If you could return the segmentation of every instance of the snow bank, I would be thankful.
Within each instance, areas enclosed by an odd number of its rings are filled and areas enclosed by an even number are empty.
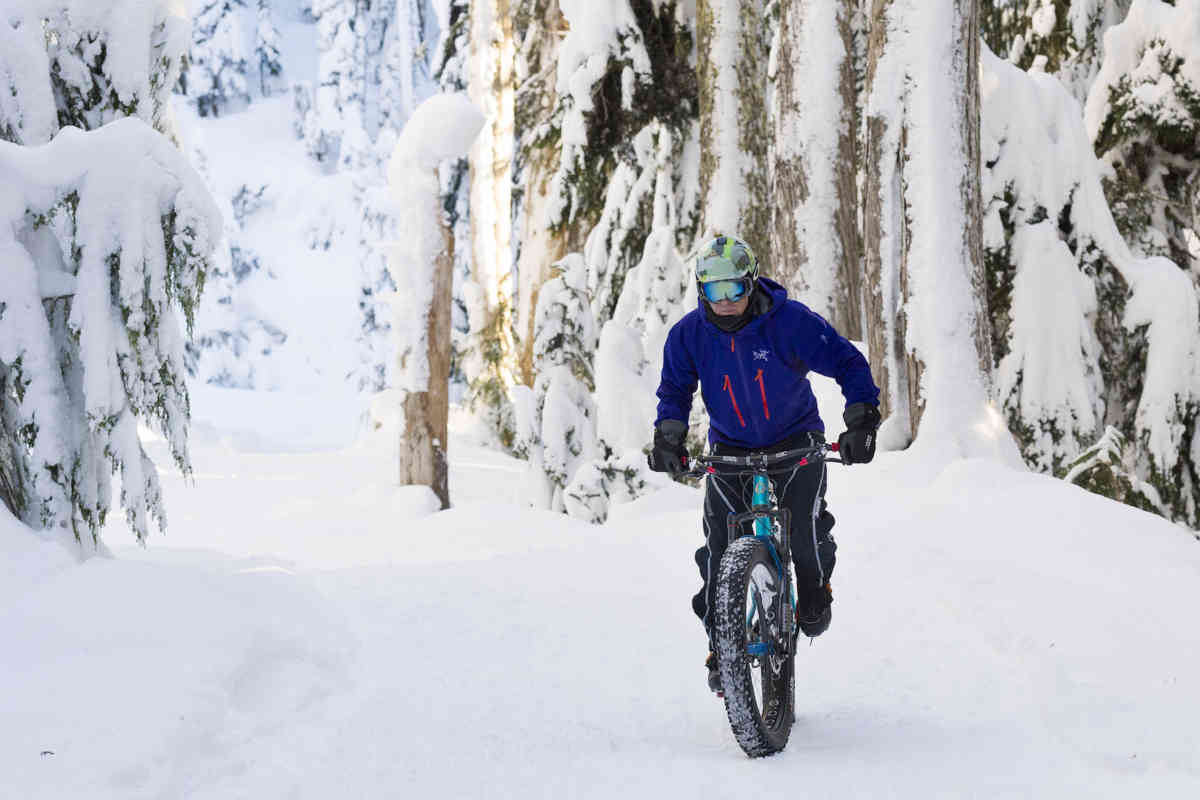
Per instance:
[[[417,519],[394,515],[366,488],[390,473],[390,457],[372,450],[260,456],[197,444],[197,485],[168,477],[169,504],[180,511],[172,536],[78,568],[39,545],[18,557],[41,576],[11,588],[0,575],[0,680],[8,690],[0,723],[0,765],[9,795],[38,798],[225,797],[736,797],[761,776],[764,763],[745,760],[703,678],[704,632],[691,612],[702,493],[677,485],[619,507],[603,529],[517,505],[521,463],[455,439],[450,448],[454,509]],[[779,780],[823,796],[969,797],[1192,798],[1200,759],[1194,728],[1200,705],[1190,679],[1200,670],[1200,634],[1185,598],[1200,579],[1200,550],[1177,526],[1058,481],[977,459],[961,461],[919,486],[912,479],[922,465],[910,452],[888,453],[868,465],[830,469],[828,494],[839,544],[833,627],[800,654],[797,719],[787,751],[765,764]],[[0,513],[0,565],[14,553]],[[820,399],[841,403],[836,384],[820,380]],[[249,559],[230,559],[202,548],[240,549]],[[463,646],[488,658],[447,658]],[[229,507],[256,509],[231,522]]]
[[[261,742],[282,737],[298,764],[314,754],[302,731],[328,716],[328,698],[346,689],[356,644],[345,623],[310,579],[265,562],[235,562],[217,557],[111,560],[94,559],[81,566],[62,564],[63,550],[42,544],[15,560],[6,547],[0,554],[0,564],[22,576],[19,594],[6,583],[0,596],[0,634],[10,657],[0,661],[0,681],[6,688],[4,724],[0,724],[0,767],[9,790],[26,797],[81,797],[188,796],[200,775],[231,792],[240,784],[239,770],[230,766],[273,755]],[[0,541],[12,535],[7,524],[0,523]]]

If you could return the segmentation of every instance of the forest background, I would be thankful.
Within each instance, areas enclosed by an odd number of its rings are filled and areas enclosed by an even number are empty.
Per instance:
[[[186,467],[187,383],[257,390],[321,390],[346,384],[372,398],[372,424],[399,416],[404,437],[421,424],[410,398],[427,391],[438,342],[428,339],[430,266],[443,264],[449,398],[473,408],[503,448],[529,461],[528,502],[595,522],[649,488],[644,461],[665,332],[696,303],[686,256],[711,232],[736,230],[756,247],[769,275],[867,349],[883,395],[883,446],[940,448],[950,458],[1016,448],[1027,465],[1200,530],[1200,245],[1196,232],[1200,63],[1200,7],[1186,0],[942,0],[715,2],[457,2],[453,0],[192,0],[190,30],[167,3],[142,0],[95,6],[70,0],[29,0],[7,12],[0,76],[13,90],[0,107],[1,166],[19,192],[0,209],[15,231],[3,244],[30,277],[0,291],[0,498],[34,527],[61,527],[86,545],[109,511],[109,471],[121,470],[122,504],[140,538],[162,502],[134,422],[154,422],[168,435],[176,462]],[[125,148],[180,179],[180,186],[149,185],[165,224],[158,240],[111,210],[120,174],[90,203],[92,163]],[[433,188],[397,167],[426,158],[437,127],[480,129],[467,156],[425,163]],[[420,107],[446,112],[444,93],[465,93],[476,109],[408,125]],[[123,231],[89,266],[88,231]],[[193,338],[157,331],[170,306]],[[85,277],[121,273],[110,293]],[[697,445],[705,432],[699,406],[691,428]],[[130,68],[118,49],[151,56]],[[448,500],[444,470],[429,481]],[[30,17],[53,23],[31,35]],[[38,158],[67,165],[53,175]]]

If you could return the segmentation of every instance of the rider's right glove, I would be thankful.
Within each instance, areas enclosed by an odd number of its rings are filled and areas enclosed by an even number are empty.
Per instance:
[[[654,471],[675,474],[687,471],[688,453],[684,443],[687,431],[686,423],[673,419],[664,419],[656,425],[652,449],[647,458],[649,468]]]
[[[881,418],[877,405],[860,402],[848,406],[843,414],[847,429],[838,439],[839,448],[838,453],[844,464],[869,463],[874,457],[876,441],[876,432]]]

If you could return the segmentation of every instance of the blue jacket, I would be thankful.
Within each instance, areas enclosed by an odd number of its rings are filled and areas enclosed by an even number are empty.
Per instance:
[[[756,290],[770,293],[772,307],[733,334],[723,332],[706,317],[702,301],[670,330],[665,344],[656,423],[665,419],[688,420],[697,381],[710,419],[709,440],[746,448],[768,447],[802,431],[825,431],[807,375],[809,369],[837,380],[848,405],[859,402],[878,404],[879,393],[863,355],[820,316],[795,300],[788,300],[786,290],[774,281],[759,277]]]

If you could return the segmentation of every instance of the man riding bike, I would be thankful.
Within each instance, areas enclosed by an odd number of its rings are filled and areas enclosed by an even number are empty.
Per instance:
[[[698,382],[710,421],[709,442],[712,454],[741,456],[753,451],[779,452],[824,444],[824,426],[806,373],[811,370],[836,379],[844,394],[846,432],[839,437],[839,455],[845,464],[870,462],[874,456],[879,394],[865,357],[820,316],[788,296],[784,287],[759,275],[759,264],[749,245],[732,236],[717,236],[700,249],[694,269],[699,292],[698,305],[671,329],[665,344],[652,451],[648,457],[650,469],[675,474],[687,470],[686,433],[693,396]],[[825,463],[799,459],[773,482],[778,505],[791,510],[790,542],[798,588],[797,619],[799,630],[811,638],[821,635],[830,625],[832,596],[830,576],[835,564],[834,519],[825,506]],[[708,474],[703,521],[705,544],[695,553],[703,584],[693,601],[693,608],[709,636],[708,681],[713,692],[721,692],[714,642],[715,582],[711,579],[727,546],[727,515],[749,511],[753,489],[748,479]]]

